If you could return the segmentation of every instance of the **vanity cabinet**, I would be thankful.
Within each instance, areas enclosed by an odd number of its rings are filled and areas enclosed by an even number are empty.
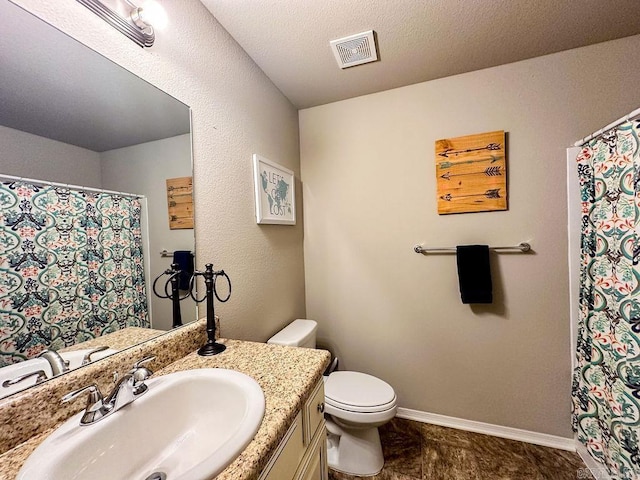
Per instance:
[[[324,410],[324,385],[321,379],[292,424],[259,478],[259,480],[328,480],[328,473],[326,443],[326,427],[323,414]]]

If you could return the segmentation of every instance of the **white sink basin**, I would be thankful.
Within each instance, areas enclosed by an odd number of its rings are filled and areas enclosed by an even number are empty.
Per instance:
[[[0,368],[0,398],[2,398],[25,389],[36,384],[37,377],[28,378],[14,385],[3,387],[4,381],[13,379],[26,374],[35,372],[39,370],[43,370],[48,378],[52,377],[52,371],[49,362],[42,358],[34,358]],[[72,370],[81,366],[83,357],[92,349],[85,349],[67,352],[59,352],[64,361],[69,361],[69,369]],[[91,357],[92,361],[98,360],[119,351],[111,348],[103,351],[94,353]]]
[[[253,438],[262,420],[265,404],[263,392],[255,380],[241,373],[223,369],[199,369],[175,373],[147,380],[148,392],[120,410],[91,425],[80,426],[81,413],[71,418],[55,431],[34,451],[18,474],[17,480],[83,480],[146,480],[158,471],[166,474],[166,480],[209,480],[218,474],[237,457]]]

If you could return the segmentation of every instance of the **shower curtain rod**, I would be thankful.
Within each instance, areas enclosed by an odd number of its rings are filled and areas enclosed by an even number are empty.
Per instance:
[[[640,116],[640,107],[625,116],[607,125],[601,129],[586,137],[582,139],[575,142],[573,146],[579,147],[583,145],[589,141],[599,136],[603,133],[627,121],[635,118]]]
[[[29,183],[45,186],[61,187],[73,190],[85,191],[110,194],[140,199],[145,198],[143,195],[133,193],[121,192],[82,186],[67,184],[35,179],[2,174],[0,174],[0,178]]]

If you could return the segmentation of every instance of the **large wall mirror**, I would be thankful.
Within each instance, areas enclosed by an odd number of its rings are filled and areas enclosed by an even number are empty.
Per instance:
[[[54,359],[41,355],[45,349],[63,353],[84,344],[88,351],[101,347],[109,347],[89,358],[64,358],[73,367],[173,328],[172,301],[158,298],[152,292],[152,281],[172,265],[174,252],[195,252],[194,228],[170,229],[166,180],[192,176],[190,117],[189,107],[12,3],[2,0],[0,6],[0,232],[0,384],[0,398],[57,375]],[[183,324],[197,319],[196,305],[189,297],[180,303]],[[33,375],[11,386],[2,384],[35,371],[40,364],[44,374]],[[115,336],[128,328],[130,335]]]

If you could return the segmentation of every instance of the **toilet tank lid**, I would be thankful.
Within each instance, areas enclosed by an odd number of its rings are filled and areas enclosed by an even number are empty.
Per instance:
[[[266,343],[289,346],[297,346],[305,344],[312,336],[316,334],[317,326],[317,322],[313,320],[303,319],[296,319],[268,340]]]

